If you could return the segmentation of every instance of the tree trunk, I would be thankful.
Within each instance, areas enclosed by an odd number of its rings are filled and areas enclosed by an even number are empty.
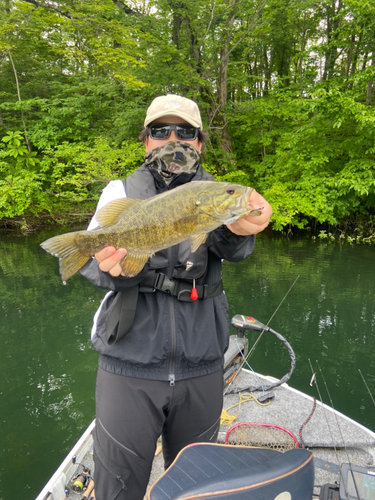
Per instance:
[[[187,62],[189,66],[191,66],[199,77],[202,77],[201,47],[199,45],[199,39],[198,34],[192,23],[192,13],[188,3],[176,0],[172,0],[169,4],[170,10],[172,14],[171,33],[171,38],[173,43],[177,49],[182,51],[186,54],[188,54]],[[188,83],[188,84],[180,85],[180,92],[185,96],[189,91],[194,90],[198,95],[202,89],[200,84],[195,85]],[[185,48],[187,43],[187,52]]]
[[[346,67],[345,76],[348,77],[350,73],[350,67],[351,69],[353,51],[355,46],[355,40],[356,36],[353,34],[351,37],[351,44],[349,48],[348,53]]]
[[[172,40],[175,45],[177,49],[179,49],[180,39],[180,32],[181,28],[182,20],[180,13],[173,11],[172,33]],[[183,3],[182,5],[181,3],[177,5],[177,8],[183,8]]]
[[[364,71],[366,67],[368,58],[368,52],[366,52],[364,56],[362,67],[362,69],[361,67],[362,71]]]
[[[306,13],[304,13],[303,24],[303,30],[302,35],[301,46],[300,51],[301,49],[301,54],[298,61],[298,65],[299,83],[301,87],[301,92],[302,90],[303,69],[303,65],[304,57],[303,55],[306,48],[307,39],[306,26]]]
[[[356,41],[354,49],[354,53],[352,58],[350,71],[349,75],[352,76],[356,73],[357,68],[357,64],[360,51],[360,47],[362,39],[361,35],[360,34],[358,41]]]
[[[372,103],[373,91],[374,84],[373,80],[370,80],[367,85],[366,102],[366,103],[369,107]],[[375,66],[375,52],[373,52],[372,55],[371,66]]]
[[[267,97],[271,88],[271,84],[272,62],[272,52],[270,60],[268,60],[267,47],[265,43],[263,44],[263,48],[264,70],[264,79],[265,77],[264,86],[264,96]]]
[[[227,86],[229,51],[227,46],[221,48],[220,55],[220,61],[218,84],[218,107],[217,122],[218,126],[222,128],[222,142],[221,146],[223,151],[226,152],[232,153],[233,151],[232,145],[228,130],[225,114],[225,107],[227,103]]]
[[[218,106],[216,118],[216,124],[221,130],[221,147],[224,152],[228,153],[232,153],[233,151],[232,145],[227,126],[227,123],[225,115],[225,109],[227,102],[228,71],[229,57],[229,47],[232,35],[232,30],[235,18],[234,12],[235,10],[235,0],[230,0],[230,6],[234,8],[228,17],[228,19],[221,38],[220,61],[218,77]]]
[[[21,107],[22,105],[19,83],[17,73],[12,56],[10,50],[8,50],[8,54],[13,70],[16,83],[16,84],[18,99]],[[28,152],[31,153],[31,148],[26,129],[26,124],[22,108],[20,108],[21,110],[21,117],[23,125],[26,144],[27,144]]]
[[[1,112],[1,108],[0,111],[0,127],[4,127],[7,131],[8,129],[5,124],[3,120],[2,114]]]
[[[335,0],[332,0],[332,5],[327,11],[327,49],[325,55],[325,64],[323,76],[323,81],[331,79],[334,73],[335,63],[338,56],[337,49],[335,46],[329,46],[337,37],[337,30],[340,24],[340,20],[338,15],[341,9],[341,0],[338,3],[337,10],[335,10]]]

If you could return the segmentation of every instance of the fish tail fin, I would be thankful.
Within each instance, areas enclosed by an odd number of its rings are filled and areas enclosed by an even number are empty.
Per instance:
[[[82,249],[77,247],[76,240],[76,235],[80,233],[84,233],[87,231],[79,231],[65,234],[53,237],[41,243],[42,248],[54,256],[58,257],[61,277],[64,282],[80,270],[88,261],[91,257],[90,253],[86,252]]]

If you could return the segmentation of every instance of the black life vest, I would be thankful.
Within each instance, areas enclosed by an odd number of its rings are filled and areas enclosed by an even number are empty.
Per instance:
[[[208,253],[206,243],[202,244],[194,253],[191,252],[190,241],[188,240],[179,244],[177,250],[172,273],[169,277],[174,280],[197,280],[205,274],[207,267]],[[147,166],[143,165],[124,180],[126,196],[130,198],[141,199],[146,199],[156,195],[157,191],[154,180],[154,177]],[[169,261],[167,248],[156,253],[149,261],[150,269],[156,272],[161,272],[168,274]],[[191,182],[206,180],[213,180],[213,177],[209,174],[200,166]]]
[[[192,302],[191,293],[194,287],[199,299],[207,299],[220,295],[223,291],[220,271],[220,280],[213,284],[206,284],[206,273],[209,260],[207,243],[202,244],[195,252],[191,252],[190,240],[188,240],[176,245],[176,251],[173,255],[172,272],[169,277],[171,249],[169,248],[159,251],[149,259],[149,270],[146,276],[139,285],[126,291],[116,293],[112,299],[112,303],[105,318],[107,343],[113,345],[129,332],[133,323],[139,293],[153,293],[157,290],[175,296],[180,302]],[[123,181],[127,197],[137,199],[146,199],[158,194],[152,174],[147,166],[143,165]],[[203,180],[214,180],[200,165],[198,171],[191,182]],[[221,264],[218,260],[220,267],[221,271]]]

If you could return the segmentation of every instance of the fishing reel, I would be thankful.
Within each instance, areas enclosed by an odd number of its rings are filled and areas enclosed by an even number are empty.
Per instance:
[[[81,466],[82,466],[82,470],[73,476],[71,480],[72,484],[71,489],[76,492],[79,493],[83,491],[88,485],[90,481],[92,478],[90,469],[82,463],[76,462],[76,456],[73,456],[72,459],[73,464],[77,464]]]

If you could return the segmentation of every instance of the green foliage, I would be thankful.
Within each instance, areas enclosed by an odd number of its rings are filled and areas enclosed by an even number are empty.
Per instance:
[[[36,198],[40,198],[41,203],[43,197],[39,196],[41,184],[40,183],[40,175],[35,171],[39,161],[36,157],[36,153],[29,153],[26,147],[24,140],[19,131],[10,132],[2,138],[2,142],[0,152],[0,214],[5,217],[11,218],[22,214],[34,208],[32,206]]]
[[[144,148],[143,144],[127,141],[117,148],[109,144],[107,140],[99,137],[90,145],[85,145],[81,143],[71,143],[65,142],[58,146],[46,150],[41,166],[45,178],[51,180],[50,188],[53,192],[55,201],[62,203],[61,208],[66,203],[77,203],[85,201],[97,201],[101,190],[110,180],[124,177],[136,169],[142,162],[144,154]]]
[[[45,211],[54,214],[92,210],[103,186],[108,180],[124,176],[143,162],[142,146],[137,141],[146,109],[152,98],[163,93],[180,93],[198,101],[206,128],[210,133],[203,164],[218,179],[252,185],[271,202],[273,209],[272,228],[279,230],[285,227],[311,228],[311,223],[337,225],[342,221],[374,217],[375,195],[375,113],[375,41],[374,8],[370,2],[344,0],[340,2],[304,0],[185,1],[159,0],[116,2],[112,0],[76,2],[71,0],[41,1],[37,9],[31,0],[0,0],[0,216],[8,218]]]
[[[8,166],[12,174],[18,173],[21,168],[32,170],[36,168],[39,161],[36,157],[37,153],[35,152],[28,152],[26,145],[24,144],[24,140],[19,131],[15,131],[13,132],[8,132],[1,140],[5,145],[5,149],[0,152],[0,158],[8,158]]]
[[[142,144],[129,141],[116,148],[103,138],[97,138],[92,144],[72,143],[65,142],[58,146],[46,148],[43,152],[42,160],[35,158],[36,153],[28,153],[22,137],[19,132],[10,132],[2,140],[5,144],[5,149],[0,150],[0,171],[0,216],[8,218],[19,216],[29,212],[36,214],[46,210],[53,215],[58,215],[70,211],[72,206],[76,206],[81,203],[83,208],[87,208],[87,202],[91,202],[91,209],[93,209],[103,187],[112,179],[123,178],[137,168],[142,161],[144,153],[144,148]],[[34,171],[37,165],[39,171]]]
[[[10,218],[18,216],[30,211],[35,213],[35,211],[46,207],[43,207],[43,197],[40,197],[40,181],[38,175],[23,169],[18,171],[18,175],[8,175],[4,178],[0,180],[0,213],[2,217]],[[36,199],[40,202],[38,208],[33,204]]]
[[[345,95],[336,87],[328,91],[321,88],[301,99],[294,93],[276,93],[256,102],[233,119],[233,135],[242,147],[237,163],[251,175],[255,187],[260,190],[273,206],[275,222],[273,227],[279,230],[288,223],[303,228],[313,219],[320,223],[336,224],[341,220],[354,214],[366,214],[373,209],[375,200],[375,158],[374,154],[375,124],[372,108],[360,103],[355,96]]]

